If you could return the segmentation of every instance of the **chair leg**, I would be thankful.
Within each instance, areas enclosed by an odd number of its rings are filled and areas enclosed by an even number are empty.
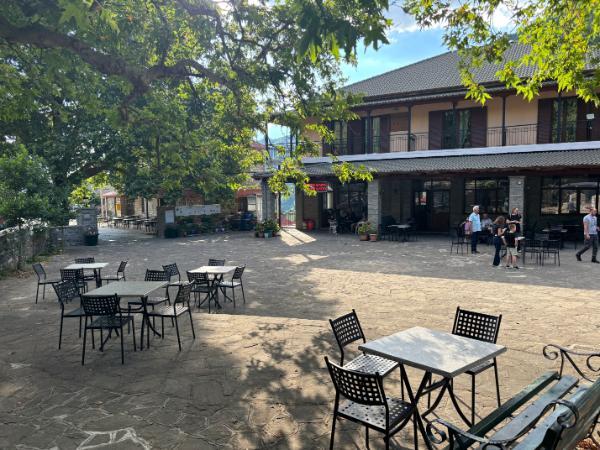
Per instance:
[[[471,386],[472,390],[471,394],[472,400],[471,423],[473,426],[475,423],[475,416],[476,396],[476,395],[475,375],[472,375],[472,379]]]
[[[137,351],[136,344],[135,329],[134,320],[132,316],[131,321],[131,326],[133,338],[134,353],[135,352]]]
[[[180,335],[178,325],[178,320],[176,315],[175,318],[175,324],[177,337],[178,341],[179,351],[181,351],[181,346]]]
[[[245,305],[245,296],[243,284],[240,278],[240,285],[242,292],[243,298],[243,302]]]
[[[236,306],[235,291],[235,287],[232,287],[232,295],[234,309]]]
[[[86,344],[87,330],[87,317],[86,315],[85,322],[84,335],[83,339],[82,358],[81,362],[82,366],[84,365],[85,351]]]
[[[58,348],[60,351],[61,347],[62,336],[63,324],[64,316],[61,314],[60,324],[59,335],[59,343]],[[80,332],[81,330],[81,317],[80,319]]]
[[[120,337],[121,351],[121,356],[122,364],[124,364],[124,349],[123,334],[123,330],[121,327],[121,333],[119,333]]]
[[[164,339],[164,317],[161,317],[161,339]]]
[[[82,324],[82,318],[80,315],[79,320],[79,330],[78,337],[81,338]]]
[[[194,340],[196,338],[194,329],[192,316],[190,307],[189,309],[188,307],[188,311],[190,319],[190,324]]]
[[[44,284],[43,287],[43,294],[42,298],[44,301],[45,297],[45,290],[46,284]]]
[[[494,368],[496,384],[497,402],[499,408],[501,405],[501,401],[500,394],[499,381],[498,370],[496,361],[494,359]]]
[[[335,431],[337,416],[338,415],[334,414],[332,422],[332,427],[330,441],[330,450],[333,450],[334,444]]]
[[[38,301],[39,291],[39,287],[40,285],[38,281],[36,292],[36,298],[35,302],[37,305]]]
[[[369,428],[367,427],[365,427],[365,446],[368,450],[370,448],[369,445]]]

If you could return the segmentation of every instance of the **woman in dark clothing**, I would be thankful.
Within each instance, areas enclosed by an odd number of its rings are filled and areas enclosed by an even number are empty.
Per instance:
[[[508,220],[506,222],[507,226],[511,224],[515,224],[516,228],[516,231],[517,235],[520,235],[521,231],[522,220],[522,216],[519,211],[519,209],[515,207],[511,210],[511,214],[508,216]]]
[[[504,216],[498,216],[492,225],[493,241],[495,248],[495,253],[493,261],[493,266],[499,266],[501,260],[500,255],[501,248],[503,243],[502,239],[505,229],[506,222]]]

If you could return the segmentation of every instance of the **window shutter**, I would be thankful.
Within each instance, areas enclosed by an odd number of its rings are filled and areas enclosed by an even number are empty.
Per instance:
[[[380,153],[386,153],[390,152],[390,116],[381,116],[380,119]]]
[[[347,154],[359,154],[364,153],[363,148],[363,129],[362,118],[357,120],[353,120],[348,122],[348,126],[347,130],[348,136],[348,145]]]
[[[429,114],[429,150],[442,149],[442,139],[443,117],[443,111],[431,111]]]
[[[480,147],[486,147],[487,143],[487,107],[478,107],[476,108],[471,108],[471,144],[473,148]]]
[[[539,144],[550,143],[552,140],[552,113],[553,103],[554,99],[538,99],[538,112],[537,135],[537,143]]]

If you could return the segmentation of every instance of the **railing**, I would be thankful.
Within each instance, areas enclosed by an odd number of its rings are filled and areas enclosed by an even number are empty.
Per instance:
[[[393,132],[388,135],[374,136],[371,143],[365,137],[337,140],[323,145],[324,154],[346,155],[416,151],[437,148],[443,149],[519,145],[527,145],[539,143],[574,142],[596,140],[600,140],[600,126],[595,120],[568,121],[559,127],[549,123],[520,125],[501,127],[491,127],[481,130],[471,130],[467,132],[457,133],[456,137],[452,135],[448,135],[424,133],[411,133],[410,138],[407,132]]]

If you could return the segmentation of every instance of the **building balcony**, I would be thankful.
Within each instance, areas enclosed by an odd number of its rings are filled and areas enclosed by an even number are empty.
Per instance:
[[[434,134],[426,132],[419,133],[397,132],[392,132],[386,135],[375,135],[372,139],[362,136],[349,139],[343,139],[323,144],[323,154],[346,155],[351,155],[375,153],[385,153],[464,148],[489,147],[589,141],[600,140],[600,125],[595,120],[564,122],[561,127],[550,124],[529,124],[499,127],[489,127],[485,129],[458,130],[455,132]]]

